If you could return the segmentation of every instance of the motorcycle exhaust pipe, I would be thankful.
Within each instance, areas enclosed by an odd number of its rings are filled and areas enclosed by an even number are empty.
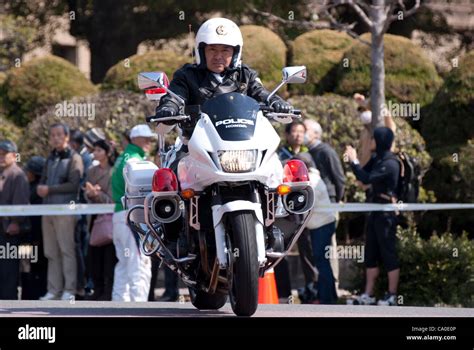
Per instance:
[[[314,202],[314,191],[310,185],[296,185],[292,184],[291,192],[283,196],[282,200],[284,208],[288,212],[292,214],[303,214],[309,211],[313,208]]]
[[[151,214],[153,218],[159,222],[164,223],[170,223],[176,221],[182,214],[183,209],[184,205],[179,195],[175,194],[167,194],[163,193],[155,196],[151,202]]]

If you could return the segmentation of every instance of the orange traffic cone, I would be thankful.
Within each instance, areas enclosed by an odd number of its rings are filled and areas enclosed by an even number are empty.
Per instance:
[[[273,268],[264,273],[264,277],[259,278],[259,291],[258,304],[278,304],[279,302],[276,285]]]

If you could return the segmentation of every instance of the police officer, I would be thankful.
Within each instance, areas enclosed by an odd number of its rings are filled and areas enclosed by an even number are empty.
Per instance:
[[[241,62],[243,39],[239,27],[229,19],[221,18],[213,18],[202,24],[196,36],[195,49],[196,64],[186,64],[174,73],[173,79],[170,84],[169,89],[184,99],[186,105],[202,105],[206,100],[225,93],[238,92],[249,96],[260,102],[265,102],[270,93],[264,88],[256,72]],[[156,118],[175,116],[179,111],[180,103],[168,94],[161,99],[156,111]],[[294,108],[275,94],[270,101],[270,106],[274,108],[274,112],[288,113]],[[183,130],[183,135],[188,138],[193,131],[193,126]],[[165,122],[165,124],[171,124],[176,122]]]

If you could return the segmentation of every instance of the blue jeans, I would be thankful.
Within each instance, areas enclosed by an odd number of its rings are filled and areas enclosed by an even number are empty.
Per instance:
[[[330,264],[329,256],[325,257],[329,253],[328,247],[331,247],[332,236],[335,232],[336,227],[334,222],[332,222],[316,229],[310,230],[314,259],[314,263],[319,272],[317,286],[320,304],[334,304],[337,300],[337,295],[335,285],[335,281]]]

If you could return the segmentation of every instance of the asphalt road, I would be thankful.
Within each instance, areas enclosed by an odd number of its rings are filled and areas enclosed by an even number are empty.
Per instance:
[[[0,317],[128,317],[233,317],[234,315],[228,302],[222,309],[215,311],[200,311],[194,308],[190,302],[174,303],[156,302],[136,303],[85,301],[50,301],[46,302],[38,301],[0,301]],[[474,317],[474,309],[464,308],[424,307],[413,307],[403,306],[395,307],[373,306],[327,305],[278,304],[280,305],[260,305],[254,317],[382,317]]]

